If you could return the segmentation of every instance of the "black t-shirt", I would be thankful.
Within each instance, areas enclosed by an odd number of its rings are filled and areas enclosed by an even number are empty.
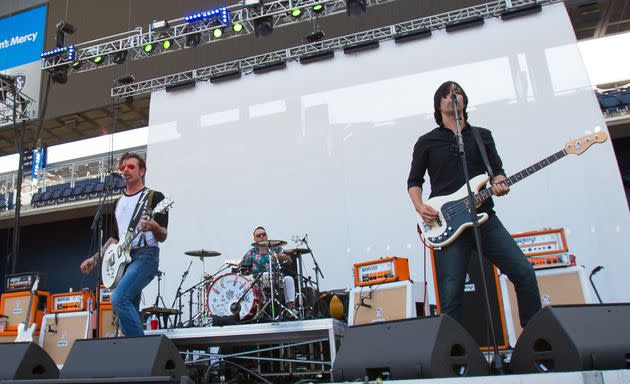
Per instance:
[[[431,184],[431,197],[447,195],[455,192],[465,184],[463,168],[458,154],[456,137],[453,131],[443,126],[439,126],[418,139],[414,147],[413,157],[408,182],[408,189],[415,186],[422,188],[425,173],[428,172]],[[486,167],[470,126],[466,125],[462,131],[468,169],[470,179],[486,172]],[[477,127],[486,150],[489,162],[495,176],[500,175],[506,176],[502,166],[502,162],[497,152],[490,130]],[[492,199],[488,199],[479,209],[480,212],[491,212],[494,205]]]
[[[125,193],[117,200],[114,206],[114,225],[112,237],[120,242],[119,233],[119,227],[118,223],[120,219],[120,214],[119,205],[122,199],[132,199],[135,197],[136,202],[141,193],[148,188],[146,187],[132,195],[128,195]],[[153,218],[160,226],[167,228],[168,224],[168,210],[166,212],[155,214]],[[160,191],[153,191],[153,195],[150,207],[152,211],[165,197]],[[120,228],[125,232],[128,228],[128,218],[125,222],[125,228]],[[134,210],[136,203],[129,205],[129,210]],[[131,212],[127,215],[130,216]]]

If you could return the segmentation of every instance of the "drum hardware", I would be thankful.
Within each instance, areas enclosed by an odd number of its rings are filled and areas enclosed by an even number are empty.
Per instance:
[[[178,288],[176,292],[175,298],[171,306],[172,309],[178,302],[178,308],[179,314],[176,314],[173,324],[177,327],[182,327],[183,325],[181,321],[181,315],[183,307],[181,299],[182,295],[181,289],[183,284],[187,277],[192,264],[192,260],[191,260],[187,269],[182,275]],[[191,318],[193,313],[190,313]],[[192,306],[191,309],[192,312]]]

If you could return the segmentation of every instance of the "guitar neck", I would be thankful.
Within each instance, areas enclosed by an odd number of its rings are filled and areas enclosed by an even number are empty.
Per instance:
[[[541,170],[567,155],[567,153],[564,149],[540,161],[517,173],[507,178],[502,183],[508,187]],[[477,193],[475,197],[476,205],[480,204],[492,196],[492,187],[487,187]]]

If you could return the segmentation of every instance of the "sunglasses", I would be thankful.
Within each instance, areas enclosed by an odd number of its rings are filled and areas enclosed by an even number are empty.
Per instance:
[[[263,233],[256,234],[255,237],[257,238],[261,238],[267,236],[267,233],[263,232]]]
[[[122,173],[125,169],[134,170],[136,169],[136,165],[131,163],[129,164],[123,164],[119,166],[119,169]]]

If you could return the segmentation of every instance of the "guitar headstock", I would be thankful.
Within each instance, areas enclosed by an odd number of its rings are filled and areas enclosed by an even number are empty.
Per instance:
[[[591,146],[596,143],[601,143],[607,141],[607,135],[604,131],[601,131],[586,135],[574,140],[569,141],[565,144],[564,148],[567,154],[574,154],[579,155],[586,151]]]
[[[174,201],[168,198],[164,198],[163,200],[158,203],[151,213],[153,215],[160,213],[166,212],[167,211],[174,205]]]

